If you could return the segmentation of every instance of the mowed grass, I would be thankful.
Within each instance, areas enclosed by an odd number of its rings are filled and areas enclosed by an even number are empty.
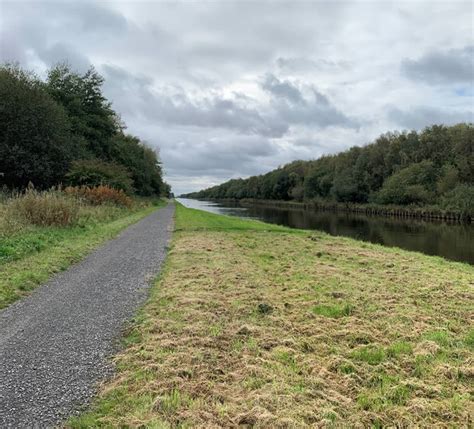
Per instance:
[[[145,204],[139,204],[133,209],[121,208],[109,206],[89,207],[87,215],[80,218],[78,223],[72,226],[48,226],[20,225],[12,231],[8,230],[9,225],[0,225],[0,309],[5,307],[24,296],[37,286],[45,281],[55,273],[66,269],[73,263],[78,261],[103,242],[116,236],[120,231],[144,217],[166,203],[162,200],[155,205]],[[0,205],[0,216],[3,209]]]
[[[396,249],[391,249],[312,231],[299,231],[187,209],[177,205],[176,232],[164,271],[154,287],[148,302],[133,322],[124,340],[125,348],[115,359],[118,373],[101,387],[99,396],[88,413],[69,421],[68,426],[76,428],[103,427],[189,428],[230,427],[294,428],[307,427],[469,427],[472,423],[473,366],[474,332],[472,322],[474,267]]]

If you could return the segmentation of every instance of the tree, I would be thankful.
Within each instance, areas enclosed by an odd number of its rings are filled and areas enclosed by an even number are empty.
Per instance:
[[[162,171],[160,162],[157,153],[147,146],[136,137],[119,133],[112,139],[113,146],[111,150],[111,159],[127,168],[130,173],[133,180],[135,189],[138,194],[143,196],[158,195],[163,191]]]
[[[46,88],[54,99],[64,107],[71,122],[71,130],[82,150],[90,156],[106,160],[110,159],[112,146],[111,138],[121,130],[121,123],[116,113],[112,110],[110,102],[103,96],[101,88],[104,80],[92,67],[83,75],[76,73],[66,64],[60,64],[49,71]]]
[[[73,162],[70,170],[67,175],[68,184],[75,186],[86,186],[93,187],[103,185],[122,190],[130,195],[134,190],[133,183],[129,171],[124,167],[120,165],[96,159],[91,159],[87,160],[77,160]]]
[[[14,66],[7,65],[0,67],[0,171],[3,175],[3,181],[7,186],[15,188],[23,188],[31,181],[37,188],[46,188],[60,183],[68,169],[70,162],[74,155],[74,148],[71,143],[70,124],[66,112],[45,90],[44,84],[33,75],[25,72]]]
[[[433,201],[437,175],[433,162],[429,161],[423,161],[405,168],[394,174],[387,179],[377,196],[377,202],[384,204],[396,204],[403,205],[410,204],[427,203]]]
[[[202,198],[224,197],[243,198],[248,197],[264,199],[318,199],[324,201],[337,201],[347,203],[365,203],[369,201],[384,204],[442,204],[442,201],[454,201],[442,197],[460,184],[465,184],[472,187],[474,183],[474,128],[472,124],[459,124],[449,127],[437,125],[427,128],[420,133],[414,132],[392,132],[383,134],[372,143],[363,147],[354,147],[336,155],[326,156],[310,161],[295,161],[261,176],[254,176],[238,182],[228,182],[194,194]]]

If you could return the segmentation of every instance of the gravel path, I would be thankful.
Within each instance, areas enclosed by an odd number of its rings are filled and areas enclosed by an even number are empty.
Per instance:
[[[91,254],[84,260],[37,289],[33,294],[0,312],[0,428],[47,427],[54,426],[85,405],[94,394],[96,383],[112,372],[109,358],[117,349],[119,337],[125,321],[131,317],[146,298],[150,280],[157,274],[164,259],[173,224],[174,204],[170,204],[132,226]]]

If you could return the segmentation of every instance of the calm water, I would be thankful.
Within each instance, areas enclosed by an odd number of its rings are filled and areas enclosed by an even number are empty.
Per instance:
[[[214,213],[261,220],[262,221],[296,228],[321,230],[333,235],[340,235],[390,246],[394,246],[409,250],[419,251],[426,254],[442,256],[448,259],[474,264],[474,226],[470,224],[464,224],[411,220],[346,213],[336,213],[324,211],[267,207],[257,205],[244,208],[237,203],[226,203],[181,199],[177,200],[188,207],[204,210]]]

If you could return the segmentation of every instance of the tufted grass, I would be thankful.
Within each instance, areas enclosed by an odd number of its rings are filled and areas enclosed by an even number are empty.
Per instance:
[[[99,395],[88,412],[69,421],[67,425],[74,428],[105,427],[189,428],[226,427],[468,427],[472,421],[473,343],[472,314],[474,267],[416,253],[335,237],[312,231],[298,231],[196,211],[178,206],[174,240],[164,269],[147,303],[128,329],[123,350],[115,359],[117,370],[115,377],[102,385]]]

